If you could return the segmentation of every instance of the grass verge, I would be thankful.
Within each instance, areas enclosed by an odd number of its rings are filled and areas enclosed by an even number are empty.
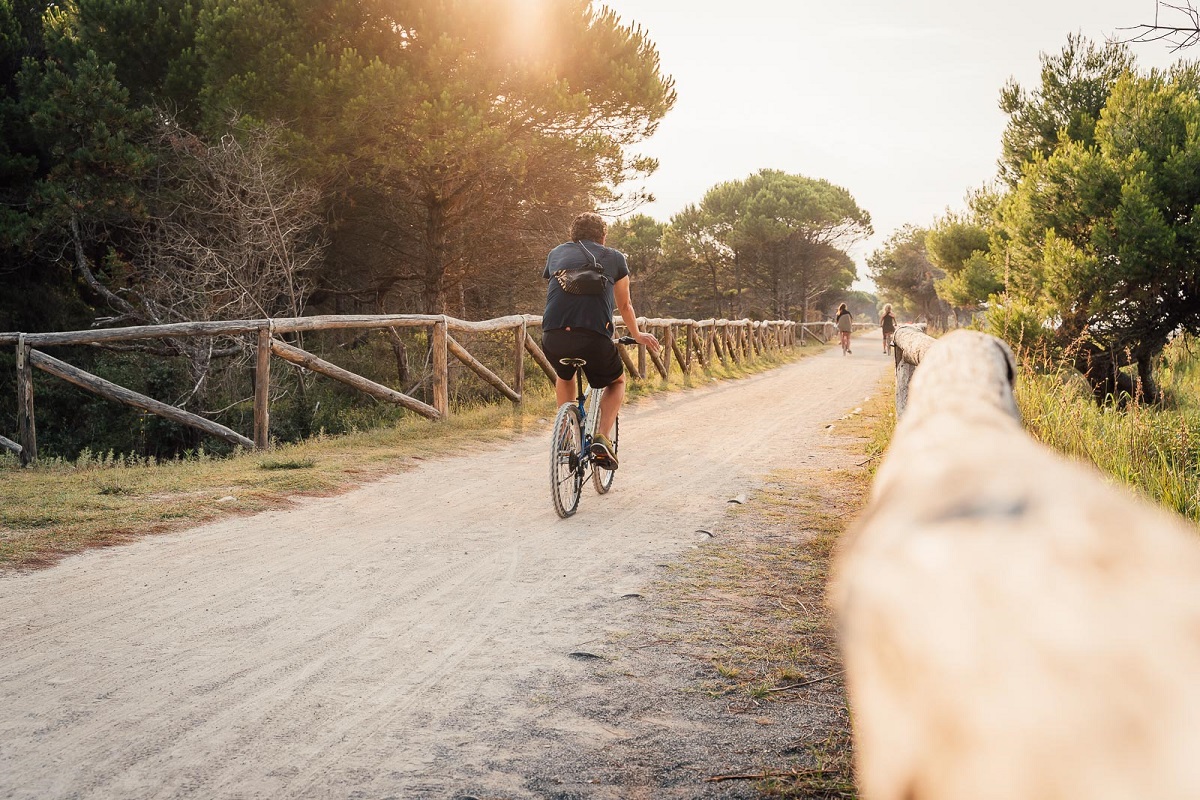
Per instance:
[[[204,523],[235,513],[251,513],[285,505],[294,497],[332,494],[416,465],[423,459],[458,453],[518,436],[543,426],[554,410],[553,390],[536,375],[531,375],[526,400],[519,409],[506,403],[459,409],[449,419],[436,423],[408,415],[394,426],[336,436],[320,436],[298,443],[279,446],[267,453],[241,452],[218,458],[199,453],[190,458],[156,463],[86,453],[74,461],[44,460],[33,468],[21,468],[10,454],[0,455],[0,568],[29,568],[50,565],[64,556],[86,548],[122,544],[144,534],[169,531]],[[674,370],[669,382],[657,378],[630,382],[630,398],[749,376],[822,350],[811,346],[791,353],[767,355],[753,362],[684,375]]]
[[[1167,401],[1155,406],[1132,402],[1123,408],[1097,405],[1081,378],[1073,372],[1042,373],[1023,362],[1017,386],[1017,398],[1027,431],[1039,441],[1071,458],[1090,463],[1108,475],[1195,522],[1200,522],[1200,355],[1194,353],[1197,340],[1181,336],[1165,351],[1158,377]]]
[[[772,716],[788,718],[798,736],[777,754],[761,753],[758,765],[739,776],[715,776],[709,780],[752,780],[763,796],[839,800],[856,797],[850,723],[832,614],[825,601],[830,564],[842,534],[865,503],[876,455],[887,443],[876,432],[892,430],[890,386],[836,424],[829,446],[840,452],[857,449],[863,454],[861,463],[834,470],[819,468],[778,470],[742,505],[735,507],[716,538],[691,553],[664,581],[658,621],[672,645],[702,667],[684,690],[724,702],[728,714],[749,715],[764,725],[776,724]]]

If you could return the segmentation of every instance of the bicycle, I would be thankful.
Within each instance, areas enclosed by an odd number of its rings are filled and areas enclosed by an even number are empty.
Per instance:
[[[550,466],[550,480],[553,503],[558,516],[564,519],[573,515],[577,510],[584,482],[589,475],[598,494],[606,494],[611,487],[615,476],[615,469],[607,469],[597,464],[590,450],[599,420],[599,406],[602,390],[591,387],[584,393],[582,368],[586,363],[584,359],[566,358],[559,362],[576,368],[577,401],[564,403],[559,409],[553,427]],[[619,417],[614,421],[611,441],[614,454],[618,448]],[[634,337],[624,336],[616,340],[617,346],[638,344]]]

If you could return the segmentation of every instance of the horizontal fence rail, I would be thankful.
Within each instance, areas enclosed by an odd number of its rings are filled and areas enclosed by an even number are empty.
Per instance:
[[[1009,347],[993,337],[961,330],[936,341],[907,325],[896,333],[898,426],[872,488],[870,503],[838,557],[831,597],[837,610],[852,711],[859,787],[866,800],[1197,798],[1200,792],[1200,540],[1190,524],[1111,485],[1095,471],[1052,454],[1023,431],[1013,393],[1015,362]]]
[[[270,445],[270,374],[271,356],[342,383],[379,400],[397,405],[435,421],[449,416],[449,359],[451,355],[512,403],[521,404],[525,385],[525,355],[529,355],[552,383],[555,379],[554,368],[528,329],[541,327],[541,316],[514,315],[481,321],[466,321],[443,315],[327,315],[291,318],[197,322],[49,333],[0,333],[0,346],[16,345],[18,429],[16,441],[0,436],[0,447],[16,454],[25,465],[38,459],[32,375],[35,368],[112,401],[128,405],[193,428],[237,446],[267,450]],[[97,346],[151,339],[251,335],[256,335],[253,439],[202,416],[149,398],[66,363],[34,348],[87,345]],[[633,376],[647,379],[647,361],[665,381],[674,368],[688,374],[695,364],[708,369],[717,357],[721,364],[736,363],[798,344],[796,323],[790,321],[659,319],[638,319],[639,328],[656,333],[664,346],[658,355],[639,344],[636,362],[622,347],[621,356]],[[431,404],[354,373],[276,337],[285,334],[335,330],[393,330],[403,328],[422,328],[428,330],[433,372]],[[452,334],[513,332],[513,378],[508,382],[474,356]]]

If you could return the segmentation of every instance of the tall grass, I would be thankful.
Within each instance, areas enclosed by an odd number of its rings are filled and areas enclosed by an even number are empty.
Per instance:
[[[1082,380],[1072,373],[1038,370],[1033,358],[1024,358],[1016,393],[1027,430],[1038,440],[1067,456],[1091,463],[1110,476],[1142,492],[1160,504],[1200,523],[1200,345],[1195,338],[1181,336],[1169,345],[1160,362],[1158,376],[1166,401],[1155,406],[1131,402],[1123,408],[1097,405]]]

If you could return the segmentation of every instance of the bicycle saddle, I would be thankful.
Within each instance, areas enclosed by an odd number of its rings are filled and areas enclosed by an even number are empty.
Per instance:
[[[576,367],[580,367],[586,365],[586,360],[577,358],[560,358],[560,363],[567,366]]]

